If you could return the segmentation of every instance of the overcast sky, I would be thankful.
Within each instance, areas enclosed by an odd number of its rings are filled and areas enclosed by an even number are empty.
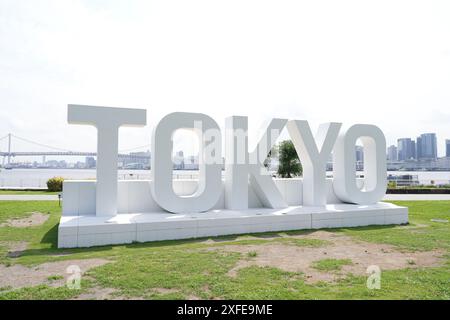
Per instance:
[[[439,156],[444,153],[444,139],[450,136],[450,1],[379,1],[244,1],[65,0],[0,0],[0,138],[8,133],[66,149],[89,151],[96,149],[95,129],[67,124],[67,103],[148,109],[148,127],[121,130],[120,149],[126,149],[149,144],[151,129],[158,120],[169,112],[184,111],[208,113],[223,127],[225,116],[244,115],[249,117],[250,128],[257,128],[262,121],[275,117],[310,120],[314,129],[320,122],[371,123],[379,125],[386,134],[388,146],[401,137],[414,137],[424,132],[437,132]],[[16,148],[26,148],[25,144],[16,143]],[[0,144],[1,151],[7,146],[3,140]]]

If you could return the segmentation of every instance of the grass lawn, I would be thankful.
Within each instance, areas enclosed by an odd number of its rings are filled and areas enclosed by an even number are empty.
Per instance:
[[[352,261],[349,259],[331,259],[327,258],[327,259],[318,260],[313,264],[313,268],[323,271],[341,271],[342,267],[345,265],[351,265]]]
[[[43,190],[35,191],[16,190],[0,190],[0,195],[56,195],[60,192],[51,192]]]
[[[0,299],[69,299],[95,291],[110,290],[110,297],[156,299],[216,298],[231,299],[450,299],[450,223],[439,221],[435,222],[430,219],[450,220],[450,201],[397,201],[396,204],[410,207],[410,224],[406,226],[379,226],[356,228],[345,228],[329,230],[334,236],[361,242],[386,246],[407,254],[424,253],[434,250],[442,255],[442,261],[438,266],[422,267],[411,264],[400,269],[382,270],[381,290],[370,290],[366,288],[367,275],[345,274],[345,268],[358,267],[350,257],[331,258],[325,255],[310,265],[312,270],[319,273],[344,274],[337,281],[321,281],[310,283],[304,273],[284,270],[280,268],[257,265],[260,255],[271,248],[286,248],[294,252],[298,250],[322,250],[333,244],[333,240],[315,239],[311,231],[298,231],[222,237],[210,239],[153,242],[149,243],[99,247],[87,249],[57,249],[57,227],[61,210],[56,201],[17,202],[13,201],[0,201],[0,270],[7,270],[0,277],[7,277],[6,272],[15,268],[34,267],[44,263],[62,263],[68,260],[107,259],[113,262],[90,268],[81,281],[81,289],[73,290],[66,287],[61,274],[46,275],[42,283],[18,288],[0,287]],[[13,219],[29,217],[32,212],[49,213],[49,219],[42,225],[24,228],[12,227],[4,224]],[[11,243],[24,243],[28,245],[16,255],[9,254]],[[241,265],[231,277],[230,271],[235,269],[236,265]],[[59,281],[61,285],[51,285]]]

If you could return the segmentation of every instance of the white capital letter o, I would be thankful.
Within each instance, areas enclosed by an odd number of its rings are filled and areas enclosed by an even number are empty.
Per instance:
[[[200,148],[199,152],[199,156],[205,158],[205,132],[212,130],[216,131],[214,144],[215,144],[216,158],[221,159],[221,140],[220,129],[218,125],[213,119],[206,115],[197,113],[190,113],[176,112],[165,116],[154,129],[152,139],[152,157],[151,161],[152,193],[154,199],[158,205],[167,211],[174,213],[199,212],[208,211],[216,205],[221,195],[222,185],[221,173],[222,165],[219,163],[213,163],[199,159],[200,163],[199,168],[199,183],[197,192],[189,196],[178,196],[173,189],[172,172],[173,168],[172,153],[173,144],[172,137],[173,133],[179,129],[195,129],[194,132],[198,135]],[[201,129],[197,128],[195,124],[201,124]]]
[[[336,142],[334,152],[333,174],[334,178],[333,184],[334,192],[341,201],[348,203],[352,203],[361,205],[374,204],[381,200],[385,194],[387,185],[386,168],[386,154],[385,156],[386,144],[385,137],[383,133],[377,126],[364,124],[356,124],[340,134]],[[355,170],[356,172],[355,162],[356,164],[355,146],[358,139],[362,141],[364,149],[364,185],[362,189],[357,188]]]

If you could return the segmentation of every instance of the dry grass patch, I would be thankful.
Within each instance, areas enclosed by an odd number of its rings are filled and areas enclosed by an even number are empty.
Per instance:
[[[74,265],[78,266],[83,274],[90,269],[96,267],[112,262],[104,259],[85,259],[83,260],[70,260],[58,262],[45,263],[34,267],[28,267],[20,265],[5,266],[0,264],[0,288],[5,287],[13,289],[36,286],[44,284],[57,287],[64,285],[67,279],[71,274],[67,273],[67,267]]]
[[[109,288],[104,288],[97,286],[93,286],[95,287],[90,288],[85,292],[79,295],[71,300],[143,300],[143,297],[130,297],[121,295],[119,289]]]
[[[28,217],[17,219],[10,219],[5,222],[0,224],[0,227],[4,227],[23,228],[33,227],[42,225],[49,219],[50,215],[39,212],[32,212]]]
[[[383,270],[394,270],[408,268],[433,267],[441,265],[443,261],[442,252],[437,250],[422,252],[404,252],[391,245],[371,243],[357,240],[347,236],[325,231],[317,231],[307,235],[292,236],[296,239],[303,238],[324,240],[328,243],[321,247],[307,247],[287,245],[282,243],[275,243],[255,245],[229,245],[216,248],[216,250],[223,250],[229,252],[240,252],[245,258],[240,260],[227,274],[231,277],[236,277],[240,269],[252,266],[269,267],[275,267],[285,271],[303,273],[307,283],[315,283],[321,281],[334,282],[344,277],[349,273],[355,275],[365,275],[368,267],[372,265],[377,265]],[[323,268],[318,270],[315,266],[325,259],[332,261],[351,261],[351,263],[340,263],[339,271]]]
[[[16,258],[21,256],[25,250],[27,250],[29,243],[24,241],[9,241],[7,242],[0,242],[0,245],[6,247],[7,249],[7,254],[6,252],[7,257],[12,258]]]

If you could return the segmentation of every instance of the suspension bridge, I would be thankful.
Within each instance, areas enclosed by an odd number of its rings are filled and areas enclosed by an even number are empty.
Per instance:
[[[0,138],[0,142],[7,140],[7,151],[0,151],[0,157],[3,157],[3,164],[11,165],[11,159],[17,157],[29,157],[40,156],[44,157],[49,156],[63,156],[65,157],[70,156],[83,157],[81,156],[90,157],[96,157],[98,153],[94,152],[76,151],[55,147],[17,136],[10,133]],[[127,160],[131,162],[136,161],[150,161],[150,157],[149,154],[143,153],[124,153],[151,147],[150,145],[146,145],[124,150],[120,150],[118,156],[120,160]],[[13,151],[13,139],[20,141],[33,146],[48,149],[44,151]]]

